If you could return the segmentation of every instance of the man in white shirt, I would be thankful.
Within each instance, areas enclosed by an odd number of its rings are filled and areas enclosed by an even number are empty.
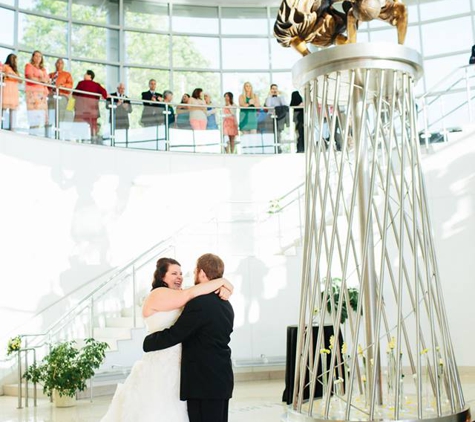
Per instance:
[[[267,124],[272,124],[272,129],[270,131],[275,133],[276,137],[277,147],[278,153],[281,153],[281,149],[280,145],[281,141],[281,133],[285,126],[287,121],[288,126],[288,106],[284,98],[280,96],[277,84],[271,84],[269,94],[265,102],[265,107],[272,107],[272,109],[268,110],[268,121],[271,122]]]

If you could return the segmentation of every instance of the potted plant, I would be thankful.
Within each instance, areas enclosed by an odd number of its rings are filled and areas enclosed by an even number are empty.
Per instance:
[[[33,382],[42,384],[44,393],[50,397],[52,396],[57,407],[68,407],[74,405],[76,392],[85,390],[86,386],[86,381],[91,378],[102,363],[105,357],[105,351],[108,347],[107,343],[97,341],[91,338],[85,340],[85,346],[77,349],[75,341],[68,341],[57,344],[50,351],[48,355],[44,357],[40,363],[32,365],[24,375],[26,379]]]
[[[344,324],[348,317],[348,311],[349,313],[348,304],[346,298],[341,290],[341,284],[342,280],[339,278],[332,278],[331,282],[329,286],[329,291],[326,296],[324,292],[322,292],[322,300],[323,302],[325,295],[327,300],[326,302],[327,310],[327,315],[330,317],[333,311],[332,306],[332,301],[330,295],[333,297],[333,302],[335,307],[334,311],[336,312],[339,304],[340,299],[343,301],[340,319],[340,323]],[[349,303],[351,309],[356,312],[358,304],[359,296],[359,289],[352,287],[345,287],[348,293]],[[318,308],[314,312],[315,318],[318,314]],[[322,285],[325,285],[325,278],[322,282]],[[327,319],[330,320],[331,318]]]

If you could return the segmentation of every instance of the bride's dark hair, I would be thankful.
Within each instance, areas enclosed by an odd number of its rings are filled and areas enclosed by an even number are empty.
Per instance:
[[[170,265],[178,265],[181,267],[180,263],[174,259],[170,258],[160,258],[157,262],[152,284],[152,290],[153,290],[159,287],[169,287],[163,280],[163,279],[167,272]]]

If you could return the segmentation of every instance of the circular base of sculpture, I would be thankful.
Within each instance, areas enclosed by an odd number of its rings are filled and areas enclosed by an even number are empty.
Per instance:
[[[451,413],[451,409],[448,402],[442,406],[442,415],[438,417],[435,403],[428,404],[424,410],[422,419],[418,419],[417,408],[417,396],[406,396],[405,400],[400,409],[398,419],[394,419],[394,406],[388,405],[378,406],[375,410],[375,415],[373,419],[369,419],[369,415],[365,406],[364,397],[358,398],[354,403],[350,421],[399,421],[409,422],[426,421],[449,422],[468,422],[472,420],[469,407],[457,413]],[[328,418],[323,418],[322,407],[323,403],[321,399],[314,400],[313,416],[305,415],[306,405],[303,408],[303,413],[299,413],[289,408],[285,417],[284,422],[326,422],[330,421],[335,422],[346,422],[345,415],[346,402],[334,396],[331,401],[329,414]]]

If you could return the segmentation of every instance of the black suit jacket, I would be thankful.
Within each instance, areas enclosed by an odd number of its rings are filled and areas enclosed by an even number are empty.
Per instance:
[[[192,299],[185,307],[181,315],[171,328],[148,335],[144,341],[143,348],[145,352],[160,350],[182,343],[181,379],[180,392],[180,400],[195,399],[228,399],[232,397],[233,383],[233,376],[231,360],[231,351],[228,345],[233,327],[234,313],[230,302],[221,300],[216,294],[212,293]]]
[[[115,129],[129,129],[129,115],[132,111],[132,105],[125,95],[122,100],[122,104],[118,106],[118,102],[117,98],[114,98],[114,104],[116,107],[114,111],[115,123]],[[111,108],[112,101],[112,97],[118,97],[118,93],[114,91],[107,99],[107,108]],[[126,109],[123,105],[128,103],[128,107]],[[110,114],[109,122],[112,118],[112,113]]]
[[[144,103],[141,121],[142,126],[148,127],[149,126],[156,126],[164,123],[163,108],[157,102],[157,104],[146,102],[148,103]],[[152,95],[150,91],[146,91],[141,94],[143,100],[152,101]],[[158,92],[154,92],[157,97],[158,102]]]

